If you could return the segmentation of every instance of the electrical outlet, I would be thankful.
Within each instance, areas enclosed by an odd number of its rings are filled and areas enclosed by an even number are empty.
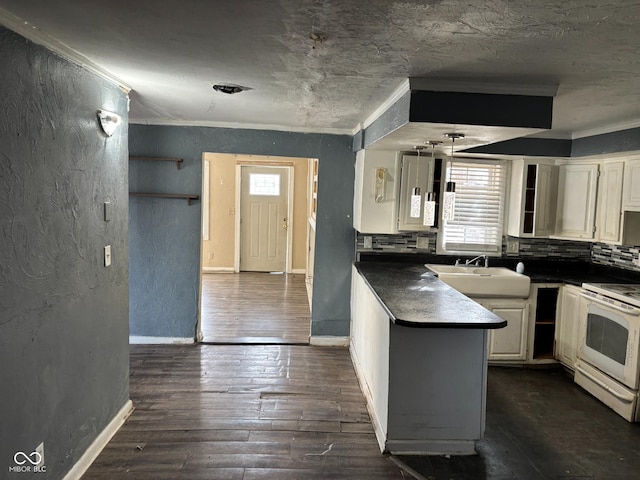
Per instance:
[[[507,253],[515,253],[515,254],[519,253],[519,241],[515,240],[508,240],[507,243]]]
[[[364,239],[364,248],[367,249],[372,249],[372,237],[370,236],[365,236]]]
[[[429,238],[427,237],[417,237],[416,246],[417,249],[427,250],[429,247]]]
[[[635,259],[635,265],[640,267],[640,252],[637,257]]]
[[[107,267],[111,266],[111,259],[112,261],[111,252],[111,247],[112,246],[108,245],[104,247],[104,263],[105,267]]]

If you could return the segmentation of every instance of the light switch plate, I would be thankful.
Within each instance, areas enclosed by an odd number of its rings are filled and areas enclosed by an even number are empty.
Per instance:
[[[105,267],[109,267],[111,264],[111,259],[112,261],[111,254],[111,247],[112,246],[108,245],[104,247],[104,263]]]
[[[363,245],[365,249],[371,249],[372,247],[372,237],[370,236],[364,236],[364,245]]]

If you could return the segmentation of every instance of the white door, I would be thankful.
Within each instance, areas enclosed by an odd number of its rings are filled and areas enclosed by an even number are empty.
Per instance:
[[[287,245],[289,171],[287,167],[241,166],[240,231],[240,271],[247,271],[282,272],[286,271]]]

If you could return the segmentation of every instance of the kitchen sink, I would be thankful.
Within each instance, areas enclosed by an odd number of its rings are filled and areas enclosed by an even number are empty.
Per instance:
[[[444,282],[464,294],[471,297],[489,297],[493,298],[504,297],[512,297],[525,298],[529,296],[530,284],[530,277],[503,267],[472,267],[430,264],[425,264],[427,268],[433,272]]]

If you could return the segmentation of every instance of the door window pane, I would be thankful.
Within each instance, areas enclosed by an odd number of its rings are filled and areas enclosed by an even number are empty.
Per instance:
[[[250,182],[249,195],[274,196],[280,196],[280,174],[257,174],[251,173],[249,177]]]

